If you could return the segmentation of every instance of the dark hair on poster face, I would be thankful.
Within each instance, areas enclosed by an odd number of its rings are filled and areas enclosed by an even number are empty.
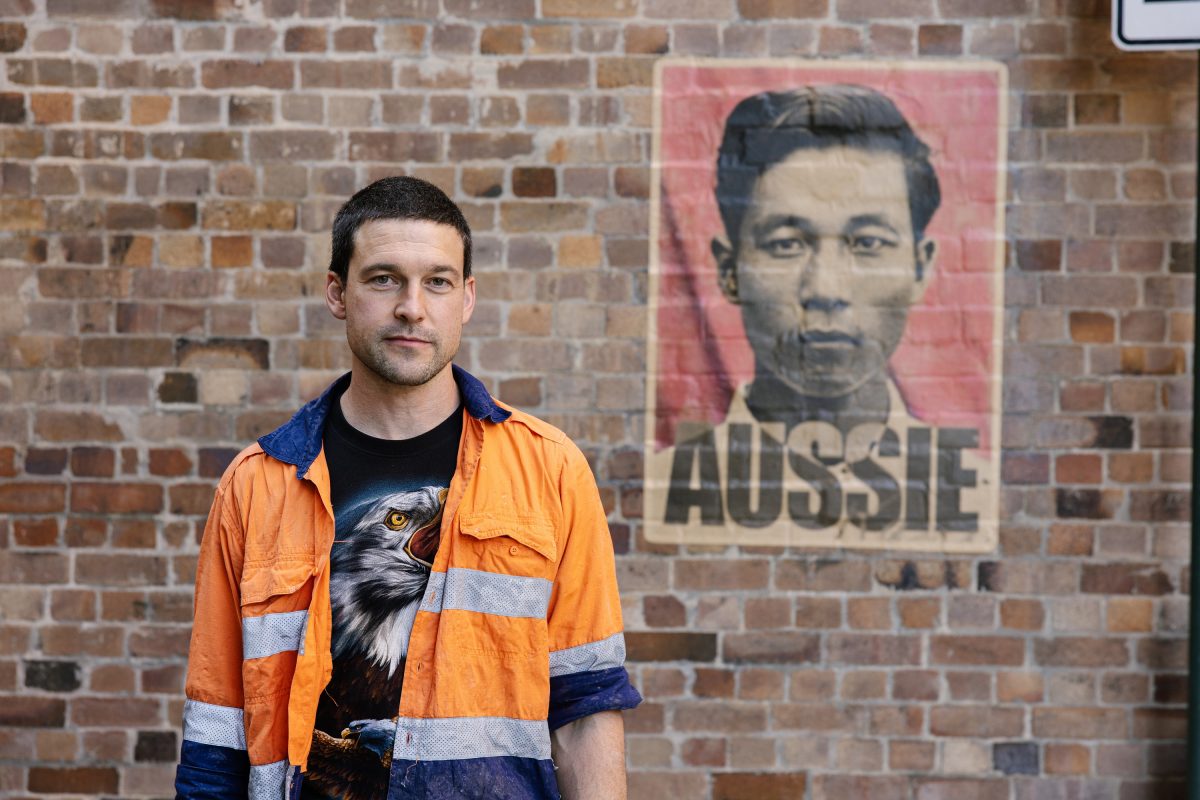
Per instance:
[[[788,91],[760,93],[743,99],[728,116],[717,160],[716,198],[728,237],[735,242],[756,182],[766,170],[802,149],[824,149],[842,146],[874,151],[893,152],[902,158],[906,174],[911,218],[915,240],[919,242],[941,199],[939,181],[929,160],[930,148],[918,138],[896,105],[886,96],[870,88],[849,84],[833,84],[820,86],[807,86]]]
[[[393,176],[376,181],[354,194],[338,211],[332,226],[332,249],[329,269],[345,282],[354,250],[354,237],[360,226],[369,221],[390,219],[427,221],[452,227],[459,233],[463,243],[463,278],[471,277],[472,238],[469,226],[458,206],[439,188],[425,180],[408,176]]]

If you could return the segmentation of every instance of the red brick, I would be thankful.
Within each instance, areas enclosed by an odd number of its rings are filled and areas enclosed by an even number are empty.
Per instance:
[[[1007,780],[993,779],[944,778],[918,778],[915,784],[917,800],[960,800],[968,797],[974,800],[1009,800],[1009,784]]]
[[[769,561],[756,559],[720,560],[681,560],[675,561],[675,589],[727,590],[750,589],[766,589],[769,573]]]
[[[525,133],[456,133],[449,136],[449,158],[455,162],[477,160],[505,160],[533,153],[533,136]]]
[[[961,55],[963,51],[963,29],[961,25],[945,24],[925,24],[918,27],[918,51],[920,55],[944,56],[955,55]]]
[[[724,733],[754,732],[765,730],[767,717],[765,705],[760,703],[749,703],[725,701],[682,701],[676,707],[674,715],[675,729],[679,731],[718,731]]]
[[[351,132],[348,137],[350,160],[355,161],[367,160],[372,161],[395,162],[409,161],[426,162],[435,161],[440,157],[441,147],[441,138],[438,134],[421,132]]]
[[[733,670],[700,667],[695,670],[695,678],[691,692],[697,697],[722,698],[732,698],[734,694],[734,689],[736,674]]]
[[[865,592],[871,589],[871,562],[858,560],[830,561],[811,559],[789,559],[777,561],[775,565],[775,581],[777,589],[813,592]]]
[[[71,719],[72,724],[89,727],[104,726],[148,726],[162,723],[159,700],[127,698],[77,697],[72,700]]]
[[[182,659],[187,656],[190,637],[190,632],[187,628],[154,626],[131,632],[128,643],[130,655],[136,658],[175,659]]]
[[[1034,663],[1049,667],[1090,667],[1123,666],[1129,663],[1129,652],[1125,640],[1116,638],[1107,639],[1084,637],[1060,637],[1055,639],[1039,639],[1034,641]]]
[[[72,488],[71,511],[82,513],[120,514],[127,513],[159,513],[163,507],[163,488],[157,484],[143,483],[114,484],[110,483],[75,483]]]
[[[906,670],[894,672],[892,697],[897,700],[926,701],[937,701],[939,694],[939,678],[936,672],[928,670]]]
[[[841,604],[839,600],[831,598],[796,597],[795,627],[803,629],[808,628],[835,628],[841,626]]]
[[[1170,593],[1173,589],[1169,576],[1156,564],[1127,564],[1112,563],[1108,564],[1084,564],[1080,590],[1086,593],[1119,594],[1161,595]]]
[[[788,800],[805,796],[807,782],[807,774],[803,772],[789,773],[765,773],[721,772],[714,775],[712,795],[713,800]]]
[[[933,664],[1004,665],[1015,666],[1024,663],[1025,644],[1023,639],[1008,637],[946,635],[932,637],[930,643],[930,656]]]
[[[0,724],[13,727],[62,728],[65,724],[65,702],[59,699],[29,696],[5,696],[0,701]]]
[[[326,42],[328,30],[320,26],[292,26],[285,31],[283,48],[285,52],[324,52],[327,48]]]
[[[586,88],[589,76],[589,66],[586,59],[536,59],[501,65],[497,73],[498,86],[502,89],[519,89]]]
[[[1049,775],[1087,775],[1090,771],[1091,756],[1087,747],[1075,744],[1048,743],[1043,749],[1044,772]]]
[[[57,545],[59,530],[56,518],[18,519],[12,520],[12,529],[13,541],[18,545],[24,547],[49,547]]]
[[[921,642],[918,636],[899,636],[864,634],[840,634],[836,633],[829,636],[828,647],[828,657],[831,663],[840,664],[891,664],[914,665],[920,663]]]
[[[116,793],[118,785],[118,770],[114,767],[34,767],[29,770],[28,788],[31,792],[44,793]]]
[[[226,200],[206,202],[202,212],[202,227],[207,229],[230,230],[293,230],[296,225],[296,207],[293,203],[275,200],[250,202]]]
[[[1045,614],[1042,602],[1038,600],[1018,599],[1008,599],[1001,602],[1000,609],[1001,625],[1006,628],[1018,630],[1041,630],[1044,624]]]
[[[625,635],[629,661],[669,661],[682,660],[707,662],[715,660],[716,652],[716,635],[709,633],[646,633],[630,632]]]
[[[1033,708],[1032,732],[1035,737],[1076,740],[1085,739],[1124,739],[1128,734],[1128,719],[1126,710],[1118,708],[1041,708]]]
[[[269,60],[260,62],[226,59],[203,62],[201,69],[201,79],[204,86],[210,89],[257,86],[272,89],[291,89],[294,84],[294,66],[292,62],[281,60]]]
[[[897,606],[901,623],[904,628],[917,629],[928,629],[936,627],[941,615],[941,601],[935,598],[923,598],[919,599],[905,599],[897,601]]]
[[[797,663],[814,662],[819,658],[820,640],[816,634],[790,633],[747,633],[743,634],[731,633],[725,635],[722,648],[722,656],[727,661],[737,663],[755,662],[762,663]]]
[[[71,469],[73,474],[78,477],[112,477],[115,469],[115,453],[112,449],[96,447],[74,447],[71,451]]]
[[[1111,315],[1103,312],[1070,312],[1069,323],[1072,341],[1083,343],[1106,343],[1114,341],[1115,333],[1115,321]]]
[[[954,706],[939,706],[931,709],[930,718],[930,732],[935,736],[994,738],[1021,736],[1024,726],[1024,713],[1021,709],[1009,708],[997,708],[984,705],[964,705]]]
[[[637,0],[543,0],[542,7],[542,13],[546,18],[561,17],[584,18],[618,18],[632,16],[637,13]]]
[[[123,554],[81,553],[76,556],[75,571],[76,579],[83,583],[91,585],[143,585],[152,586],[161,585],[166,581],[167,567],[165,559],[155,556],[139,556]]]
[[[301,86],[305,89],[335,88],[391,89],[393,85],[392,76],[392,61],[369,61],[355,60],[351,62],[327,61],[300,61]]]
[[[0,513],[11,513],[30,514],[59,512],[65,510],[66,488],[63,484],[11,482],[0,484]]]
[[[684,741],[681,752],[683,762],[690,766],[698,766],[717,767],[724,766],[726,762],[725,751],[725,740],[717,738],[692,738]]]

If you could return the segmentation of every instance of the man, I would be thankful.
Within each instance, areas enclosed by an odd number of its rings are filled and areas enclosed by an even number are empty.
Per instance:
[[[934,268],[938,247],[925,231],[940,202],[939,183],[924,145],[889,98],[873,90],[850,84],[757,94],[741,101],[728,116],[717,160],[716,198],[725,230],[710,244],[723,296],[740,308],[745,333],[754,355],[754,380],[736,391],[724,423],[715,430],[685,430],[678,446],[650,456],[647,535],[654,540],[905,547],[976,529],[982,498],[963,494],[975,488],[979,464],[967,450],[978,446],[977,432],[970,429],[933,430],[911,415],[886,367],[905,330],[909,309],[922,298]],[[939,459],[938,486],[933,488],[933,460]]]
[[[284,425],[235,457],[220,483],[201,546],[177,791],[182,798],[550,798],[625,797],[621,714],[641,701],[627,678],[611,541],[593,477],[581,452],[557,429],[493,400],[480,382],[451,363],[475,302],[470,230],[459,209],[437,187],[415,178],[386,178],[354,194],[334,220],[325,304],[345,324],[353,368]]]

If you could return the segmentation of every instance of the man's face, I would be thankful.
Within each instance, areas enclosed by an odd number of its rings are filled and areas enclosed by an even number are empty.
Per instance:
[[[799,151],[767,170],[757,181],[735,243],[721,237],[712,242],[726,296],[741,306],[744,327],[759,366],[804,396],[830,398],[847,395],[881,372],[902,336],[909,307],[922,297],[937,248],[931,240],[914,241],[903,162],[897,154],[844,147]]]
[[[344,284],[331,272],[327,279],[326,302],[334,316],[345,320],[348,343],[355,360],[391,384],[406,386],[424,385],[444,369],[458,351],[463,324],[470,319],[475,299],[474,278],[463,279],[463,243],[457,231],[449,226],[427,221],[407,220],[371,220],[360,226],[354,236],[354,251]]]

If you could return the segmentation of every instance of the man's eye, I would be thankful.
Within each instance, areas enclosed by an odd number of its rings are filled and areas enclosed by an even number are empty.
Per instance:
[[[388,275],[378,275],[370,278],[370,283],[380,286],[388,285],[394,282],[392,276]]]
[[[762,244],[762,248],[771,256],[777,258],[785,258],[794,257],[807,251],[807,245],[802,239],[794,237],[782,238],[771,239]]]
[[[850,246],[854,252],[862,254],[871,254],[876,253],[886,248],[894,247],[894,242],[882,237],[870,235],[856,235],[851,238]]]
[[[440,277],[435,277],[430,279],[429,283],[436,288],[445,288],[451,286],[451,283],[448,279]]]

